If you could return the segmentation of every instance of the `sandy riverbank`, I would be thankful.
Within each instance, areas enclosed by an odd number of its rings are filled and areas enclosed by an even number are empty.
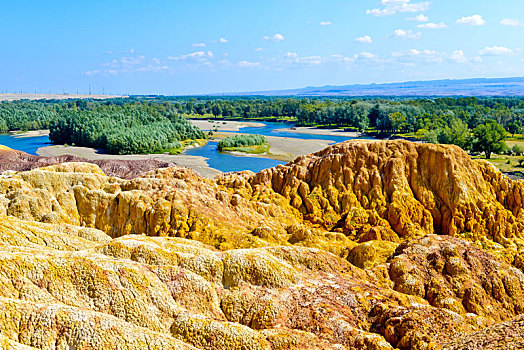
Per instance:
[[[248,156],[269,158],[284,161],[291,161],[298,157],[298,156],[316,152],[325,148],[334,143],[335,141],[315,139],[301,139],[273,136],[266,136],[269,144],[269,154],[248,154],[240,152],[228,152],[238,156]],[[233,136],[240,134],[229,132],[221,132],[214,135],[215,140],[219,140],[220,138]]]
[[[232,121],[227,121],[219,120],[215,121],[205,120],[194,120],[190,120],[192,124],[203,130],[214,130],[216,126],[219,132],[224,132],[239,131],[243,127],[263,127],[265,124],[257,122]]]
[[[104,154],[102,151],[86,147],[68,147],[60,145],[56,145],[52,146],[44,147],[38,149],[36,153],[40,156],[50,157],[55,156],[70,155],[74,155],[91,160],[117,159],[120,160],[156,160],[174,162],[177,166],[190,168],[196,171],[206,178],[212,178],[221,173],[222,172],[208,166],[205,157],[184,155],[155,154],[149,155],[118,155]]]
[[[279,129],[275,130],[275,133],[282,132],[287,132],[303,134],[315,135],[341,136],[343,137],[354,138],[362,137],[361,133],[352,131],[345,131],[341,129],[321,129],[314,127],[294,127],[296,128],[291,128]]]
[[[10,134],[14,136],[16,138],[35,137],[44,136],[48,136],[49,134],[49,130],[31,130],[33,131],[21,132],[15,131],[11,131]]]

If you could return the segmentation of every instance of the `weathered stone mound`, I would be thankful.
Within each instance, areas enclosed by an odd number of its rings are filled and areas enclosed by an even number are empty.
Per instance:
[[[428,235],[422,238],[403,242],[389,259],[390,264],[389,275],[394,284],[394,289],[406,294],[418,296],[425,299],[433,306],[448,309],[462,315],[470,313],[490,318],[496,321],[524,313],[524,301],[520,296],[524,295],[524,274],[519,270],[494,259],[491,255],[479,250],[475,245],[453,237]]]
[[[504,349],[511,350],[524,349],[524,316],[520,316],[511,320],[497,324],[462,338],[457,339],[447,344],[443,349],[446,350],[493,350]]]
[[[524,186],[507,178],[485,161],[472,161],[466,153],[456,146],[411,143],[407,141],[368,142],[364,141],[349,141],[332,146],[314,154],[300,157],[291,163],[262,171],[249,180],[251,186],[266,186],[285,197],[291,205],[303,214],[304,218],[329,230],[343,233],[358,241],[379,239],[397,242],[401,239],[418,237],[433,233],[449,235],[466,234],[476,240],[486,237],[502,244],[506,238],[522,238],[524,229],[523,195]]]
[[[522,184],[506,178],[486,162],[472,160],[457,147],[393,142],[347,142],[258,174],[246,172],[219,175],[215,180],[204,179],[189,169],[157,169],[130,180],[105,175],[98,165],[74,162],[45,166],[25,172],[5,172],[0,180],[0,347],[19,349],[146,349],[435,349],[484,348],[482,338],[517,349],[523,341],[518,334],[523,313],[524,267],[524,243],[521,230],[524,220],[521,204]]]
[[[90,160],[72,155],[68,155],[53,157],[41,157],[27,154],[27,153],[10,149],[0,145],[0,174],[6,170],[21,171],[26,171],[42,167],[68,162],[85,162],[98,165],[108,176],[115,176],[126,179],[132,179],[154,169],[176,166],[174,163],[155,160]]]
[[[194,347],[201,349],[437,349],[449,342],[480,330],[498,320],[510,319],[512,312],[500,305],[497,295],[484,295],[477,307],[491,313],[483,315],[434,306],[425,297],[403,292],[411,282],[407,280],[401,283],[391,271],[408,249],[402,244],[387,262],[365,272],[336,256],[318,249],[292,246],[229,250],[221,252],[199,242],[178,238],[133,235],[112,239],[97,230],[26,222],[14,218],[0,217],[0,326],[1,342],[17,348],[28,346],[39,349],[61,348],[94,349],[190,349]],[[432,235],[413,245],[409,254],[412,261],[424,261],[430,254],[446,254],[451,246],[460,245],[460,240]],[[521,272],[469,245],[463,253],[481,259],[484,264],[497,265],[497,273],[516,284],[506,286],[515,289],[522,278]],[[472,270],[472,275],[484,272]]]

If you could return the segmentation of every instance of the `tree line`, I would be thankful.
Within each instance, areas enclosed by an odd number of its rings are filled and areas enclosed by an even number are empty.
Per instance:
[[[141,154],[174,151],[182,147],[181,141],[192,139],[205,139],[206,135],[168,105],[143,103],[120,104],[99,104],[92,108],[69,108],[58,111],[56,118],[50,122],[49,128],[50,132],[49,137],[52,142],[58,144],[65,144],[101,148],[112,154]]]
[[[354,129],[384,135],[398,134],[415,137],[431,142],[456,144],[467,150],[478,150],[483,127],[491,133],[498,133],[498,124],[511,134],[522,133],[524,124],[524,98],[477,98],[473,97],[445,98],[333,98],[321,97],[301,98],[259,97],[191,97],[137,96],[129,98],[117,98],[109,100],[62,100],[0,102],[0,132],[19,130],[50,129],[52,142],[104,148],[113,153],[142,153],[177,148],[182,140],[206,137],[199,130],[191,127],[183,117],[197,117],[235,119],[289,120],[300,126],[322,126]]]

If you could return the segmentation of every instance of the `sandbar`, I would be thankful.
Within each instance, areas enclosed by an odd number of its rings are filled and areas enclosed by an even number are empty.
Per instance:
[[[185,155],[154,154],[146,155],[117,155],[107,154],[100,150],[92,148],[71,146],[55,145],[39,148],[36,153],[40,156],[46,157],[68,155],[74,155],[91,160],[115,159],[120,160],[156,160],[172,162],[176,164],[177,166],[190,168],[196,171],[204,177],[209,178],[213,178],[222,172],[209,166],[206,161],[206,157]]]

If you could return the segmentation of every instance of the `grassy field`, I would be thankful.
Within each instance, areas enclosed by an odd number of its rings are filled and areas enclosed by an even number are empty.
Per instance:
[[[189,140],[181,141],[182,146],[178,148],[174,148],[165,150],[165,153],[167,153],[171,155],[177,155],[182,153],[185,149],[186,148],[190,146],[202,146],[204,145],[209,141],[205,139],[197,139],[195,140]]]
[[[221,151],[230,152],[241,152],[251,154],[265,154],[269,152],[269,144],[265,143],[267,144],[250,146],[240,147],[229,147],[223,148],[223,150]]]
[[[524,159],[524,155],[513,155],[493,154],[491,159],[486,159],[490,162],[503,172],[515,178],[524,179],[524,160],[521,166],[518,162]],[[524,149],[524,134],[516,134],[514,135],[509,135],[505,142],[508,147],[512,148],[516,145],[520,145]],[[471,157],[478,159],[485,159],[484,155]]]

